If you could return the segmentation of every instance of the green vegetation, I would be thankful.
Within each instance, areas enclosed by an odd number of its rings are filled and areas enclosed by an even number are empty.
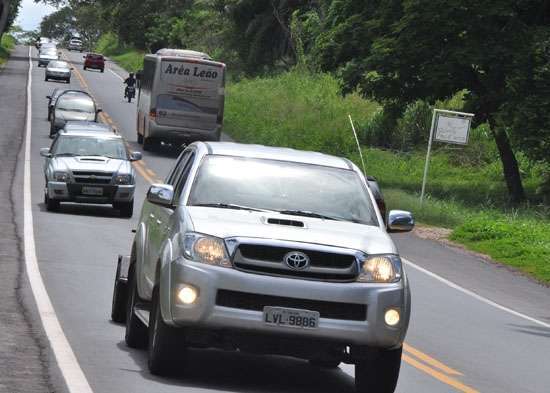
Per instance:
[[[106,33],[100,37],[94,50],[109,57],[126,70],[134,72],[140,70],[143,66],[143,60],[144,54],[143,52],[132,48],[128,48],[120,45],[119,41],[115,35],[111,33]]]
[[[4,64],[7,60],[9,56],[11,50],[12,50],[16,43],[15,39],[10,35],[9,34],[5,34],[1,36],[0,45],[0,65]]]

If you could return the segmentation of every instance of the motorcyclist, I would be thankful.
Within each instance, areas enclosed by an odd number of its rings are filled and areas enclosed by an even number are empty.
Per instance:
[[[134,87],[136,84],[136,79],[133,72],[128,75],[130,76],[124,80],[124,84],[126,84],[127,85],[125,89],[124,97],[127,98],[128,94],[128,88],[130,87]]]

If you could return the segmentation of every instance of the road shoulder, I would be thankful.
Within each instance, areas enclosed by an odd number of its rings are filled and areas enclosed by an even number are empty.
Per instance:
[[[24,268],[22,225],[22,214],[23,204],[22,191],[23,147],[25,123],[26,89],[28,66],[27,47],[16,47],[9,60],[0,71],[0,85],[2,89],[0,96],[0,114],[2,135],[0,139],[0,154],[2,158],[0,169],[0,182],[5,186],[0,189],[0,197],[3,202],[0,208],[0,250],[2,256],[0,290],[0,355],[0,392],[42,393],[55,391],[50,376],[51,356],[38,319]]]

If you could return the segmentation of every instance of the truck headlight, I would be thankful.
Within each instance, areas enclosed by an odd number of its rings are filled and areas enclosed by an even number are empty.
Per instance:
[[[132,184],[132,175],[128,174],[117,174],[115,178],[115,184],[120,185],[127,185]]]
[[[203,263],[225,267],[232,267],[223,239],[207,235],[191,232],[183,235],[182,242],[182,247],[185,257],[194,261]]]
[[[69,176],[67,172],[60,171],[56,171],[55,173],[54,171],[54,180],[58,182],[67,182],[67,181],[69,178]]]
[[[363,262],[360,274],[358,278],[358,282],[381,283],[390,283],[399,281],[401,274],[401,261],[399,257],[394,255],[378,255],[367,257]]]

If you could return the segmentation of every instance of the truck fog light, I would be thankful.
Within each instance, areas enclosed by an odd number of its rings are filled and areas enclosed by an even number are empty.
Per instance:
[[[394,309],[388,309],[385,313],[385,321],[387,325],[391,326],[395,326],[399,323],[400,319],[400,314],[398,310]]]
[[[198,290],[193,287],[189,285],[185,285],[179,290],[178,295],[178,299],[184,304],[193,304],[196,300],[198,296]]]

